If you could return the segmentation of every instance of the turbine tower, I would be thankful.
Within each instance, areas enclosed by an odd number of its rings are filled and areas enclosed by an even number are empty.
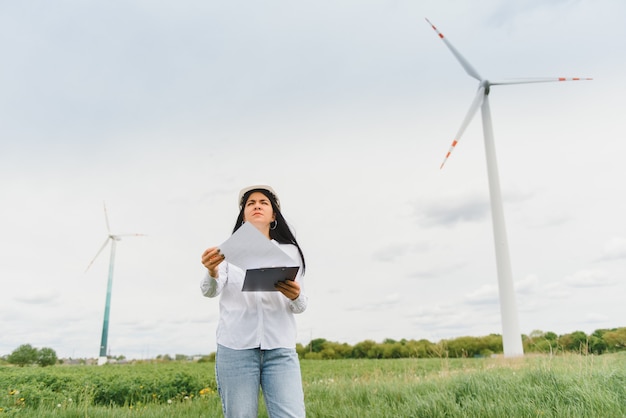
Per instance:
[[[565,78],[561,77],[521,79],[497,81],[490,81],[481,77],[466,59],[462,56],[430,21],[426,19],[467,73],[479,82],[477,93],[440,167],[444,165],[479,108],[481,109],[489,188],[498,280],[501,317],[503,332],[503,347],[505,356],[510,357],[523,355],[523,349],[517,311],[505,223],[493,133],[489,102],[489,95],[491,86],[499,85],[522,84],[574,80],[592,80],[588,78]]]
[[[109,243],[111,244],[107,289],[104,316],[99,355],[98,361],[98,365],[102,365],[107,363],[108,333],[111,295],[116,247],[116,243],[121,240],[121,237],[130,236],[145,236],[142,234],[112,234],[110,228],[106,207],[106,206],[103,202],[105,219],[108,235],[100,249],[84,271],[90,270],[89,269],[93,263]]]

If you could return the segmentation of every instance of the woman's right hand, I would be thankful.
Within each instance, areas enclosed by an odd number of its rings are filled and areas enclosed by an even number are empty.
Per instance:
[[[226,258],[220,251],[218,247],[211,247],[204,251],[201,258],[202,264],[208,269],[210,277],[217,278],[218,276],[218,272],[217,268],[221,262]]]

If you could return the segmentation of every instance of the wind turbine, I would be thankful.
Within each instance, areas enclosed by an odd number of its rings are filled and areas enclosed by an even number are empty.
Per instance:
[[[98,362],[98,365],[102,365],[107,363],[107,356],[108,334],[110,308],[113,274],[116,249],[116,243],[121,240],[121,237],[130,236],[145,236],[142,234],[112,234],[110,228],[106,206],[103,202],[105,219],[108,235],[100,249],[84,271],[90,270],[89,269],[93,263],[109,243],[111,244],[107,290],[103,324]]]
[[[504,355],[508,357],[523,355],[523,349],[516,305],[512,275],[501,193],[489,103],[489,95],[491,86],[500,85],[538,83],[544,82],[586,80],[591,78],[565,78],[561,77],[543,78],[533,78],[497,81],[490,81],[481,77],[466,59],[462,56],[428,19],[426,20],[431,26],[469,75],[479,81],[478,89],[474,99],[440,167],[444,165],[479,108],[481,109],[490,196],[491,209],[495,246],[501,316],[503,332],[503,343]]]

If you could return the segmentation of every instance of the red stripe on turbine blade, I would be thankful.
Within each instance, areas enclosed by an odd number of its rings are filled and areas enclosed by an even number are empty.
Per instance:
[[[560,77],[559,76],[558,81],[566,81],[566,78]]]
[[[434,24],[432,24],[426,17],[426,20],[435,31],[442,40],[444,38],[443,34],[439,32],[439,31]]]
[[[441,170],[445,164],[447,160],[450,156],[458,142],[458,140],[454,139],[456,140],[453,140],[452,144],[450,147],[448,152],[447,152],[443,162],[441,163],[440,168]]]

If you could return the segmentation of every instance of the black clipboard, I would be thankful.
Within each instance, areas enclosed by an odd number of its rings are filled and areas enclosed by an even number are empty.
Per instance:
[[[266,268],[250,269],[246,270],[242,291],[277,291],[275,284],[281,281],[294,280],[300,267],[298,266],[291,267],[276,267]]]

